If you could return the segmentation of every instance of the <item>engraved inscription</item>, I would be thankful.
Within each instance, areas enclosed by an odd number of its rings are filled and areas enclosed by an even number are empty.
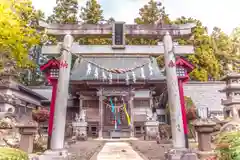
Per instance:
[[[124,32],[123,34],[124,31],[123,26],[124,28],[124,24],[120,23],[122,24],[116,23],[115,26],[115,37],[114,42],[115,40],[115,45],[125,45],[123,44]]]

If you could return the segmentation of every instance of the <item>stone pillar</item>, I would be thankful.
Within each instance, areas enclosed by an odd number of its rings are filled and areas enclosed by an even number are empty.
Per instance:
[[[103,100],[102,89],[100,89],[99,93],[98,91],[99,101],[99,119],[100,117],[99,124],[99,129],[98,138],[101,139],[103,138],[103,133],[102,135],[103,131]]]
[[[212,121],[207,119],[203,120],[204,119],[198,119],[200,120],[196,120],[193,124],[197,133],[198,137],[198,149],[199,151],[197,153],[200,160],[205,160],[205,159],[214,155],[216,155],[215,154],[212,149],[211,144],[211,135],[215,130],[216,123]]]
[[[65,132],[66,116],[67,107],[68,95],[70,72],[72,56],[70,50],[73,42],[73,38],[71,35],[67,35],[64,37],[63,48],[60,64],[59,75],[57,90],[57,94],[55,106],[54,122],[52,135],[51,144],[51,149],[54,150],[62,150],[64,147],[64,136]]]
[[[149,98],[149,105],[151,109],[153,106],[153,98],[152,93]]]
[[[79,115],[80,115],[83,108],[83,98],[80,94],[79,101]]]
[[[16,127],[19,128],[19,133],[21,134],[20,145],[20,149],[28,153],[32,153],[33,152],[33,148],[34,136],[37,132],[38,127],[36,126],[38,125],[21,125]]]
[[[132,95],[130,95],[129,105],[130,109],[130,114],[131,126],[130,137],[133,138],[134,136],[134,108],[133,99],[134,99]]]
[[[168,94],[168,98],[170,114],[171,122],[172,135],[173,145],[174,148],[185,148],[185,139],[183,127],[182,118],[181,106],[180,99],[179,91],[177,73],[176,75],[176,70],[175,57],[173,51],[173,42],[171,37],[167,31],[166,34],[163,39],[164,43],[164,57],[166,73],[167,84]]]
[[[231,113],[232,111],[232,120],[237,121],[239,121],[239,117],[237,105],[236,106],[232,106]]]
[[[149,100],[149,104],[151,111],[152,112],[154,106],[153,103],[153,99],[152,95],[150,95]],[[152,113],[152,115],[153,120],[157,121],[157,113],[155,112],[156,113]],[[156,111],[156,110],[155,109],[155,111]]]

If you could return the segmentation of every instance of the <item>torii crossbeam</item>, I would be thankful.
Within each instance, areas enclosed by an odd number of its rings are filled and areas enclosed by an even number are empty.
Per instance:
[[[127,45],[126,44],[125,49],[112,49],[112,45],[79,45],[75,43],[74,43],[71,48],[71,53],[83,55],[117,55],[115,54],[124,55],[147,55],[155,57],[159,56],[164,54],[164,45],[162,44],[157,45],[153,46],[145,45]],[[189,45],[183,46],[175,44],[173,50],[174,50],[174,54],[179,55],[193,54],[194,50],[193,46]],[[57,44],[59,45],[51,45],[43,46],[42,49],[42,53],[48,55],[50,55],[59,54],[62,47],[62,43]]]

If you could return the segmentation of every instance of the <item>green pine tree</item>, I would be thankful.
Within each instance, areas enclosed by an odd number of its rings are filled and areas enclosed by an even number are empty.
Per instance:
[[[231,59],[233,60],[232,61],[237,72],[240,72],[240,27],[236,27],[233,31],[231,35],[230,36],[231,42],[232,40],[233,48],[232,57],[235,57]]]
[[[170,20],[168,16],[165,11],[165,7],[163,7],[161,2],[157,2],[153,0],[151,0],[147,3],[149,4],[144,5],[139,11],[139,13],[140,17],[137,18],[133,21],[138,24],[153,24],[160,23],[160,22],[164,24],[169,24],[170,22]]]
[[[103,10],[101,10],[101,5],[95,0],[88,0],[86,4],[86,6],[81,8],[80,18],[82,19],[83,23],[88,24],[97,24],[101,23],[104,19],[103,14]],[[107,38],[97,37],[83,37],[85,38],[81,38],[77,41],[79,41],[79,44],[90,45],[107,45],[111,44],[111,39]],[[114,19],[109,19],[112,20]]]
[[[82,19],[84,23],[91,24],[97,24],[104,20],[103,14],[103,10],[101,9],[101,5],[96,1],[98,0],[88,0],[86,4],[86,6],[81,8],[80,18]]]
[[[48,17],[47,22],[48,20],[48,23],[68,24],[72,24],[77,23],[78,19],[77,21],[78,4],[78,0],[56,0],[56,7],[54,7],[53,13],[52,15]]]
[[[195,49],[195,54],[193,55],[187,56],[188,60],[195,65],[195,70],[191,74],[192,79],[194,80],[207,81],[209,77],[216,79],[220,78],[221,70],[221,66],[218,58],[215,54],[213,49],[212,40],[210,36],[206,32],[206,27],[204,27],[200,21],[191,18],[181,17],[172,22],[169,17],[165,10],[164,6],[160,3],[153,0],[151,0],[139,10],[139,16],[134,21],[138,24],[169,24],[176,23],[174,24],[196,23],[197,25],[193,32],[193,40],[186,40],[180,39],[178,40],[180,44],[190,44],[194,45]],[[130,44],[156,45],[159,40],[138,38],[139,39],[128,39],[127,43]],[[160,67],[164,66],[163,56],[159,56],[157,60]]]
[[[207,81],[208,81],[209,77],[216,79],[219,79],[221,70],[219,62],[214,52],[212,45],[211,37],[207,34],[206,27],[202,25],[201,21],[192,18],[180,17],[175,20],[174,23],[177,24],[195,23],[197,25],[196,26],[193,31],[193,39],[187,40],[181,40],[183,39],[178,40],[179,44],[188,45],[186,44],[193,45],[194,45],[195,51],[196,52],[192,55],[187,56],[188,60],[195,66],[195,69],[192,71],[191,76],[192,80]]]
[[[113,17],[110,17],[107,21],[108,24],[110,24],[116,21],[115,20]]]
[[[170,19],[167,14],[164,7],[161,2],[157,2],[153,0],[150,0],[148,3],[141,8],[139,10],[139,17],[135,18],[134,21],[137,24],[169,24],[171,23]],[[158,39],[140,38],[130,38],[132,39],[127,39],[127,42],[125,43],[132,45],[157,45],[158,41],[159,41]],[[164,60],[163,56],[159,56],[157,59],[159,66],[162,67],[164,66]]]
[[[219,28],[218,27],[214,27],[213,31],[211,35],[212,43],[214,52],[219,62],[221,68],[220,72],[220,76],[222,76],[226,74],[229,70],[228,65],[230,62],[231,64],[233,60],[238,59],[235,53],[235,47],[233,39],[232,39]],[[237,66],[233,67],[236,68],[236,67]]]
[[[53,14],[52,15],[48,17],[47,22],[49,23],[66,24],[77,24],[78,22],[78,0],[56,0],[56,5],[53,10]],[[56,38],[53,36],[48,36],[48,41],[55,45],[56,42]],[[73,56],[72,62],[72,66],[77,57]]]
[[[171,22],[168,16],[165,11],[165,8],[163,7],[161,2],[157,2],[153,0],[150,0],[148,3],[141,8],[139,10],[139,17],[135,18],[134,21],[137,24],[160,24],[158,23],[166,24],[170,24]],[[151,45],[156,45],[158,41],[159,40],[154,39],[139,38],[135,39],[130,39],[126,42],[129,44],[134,44]]]

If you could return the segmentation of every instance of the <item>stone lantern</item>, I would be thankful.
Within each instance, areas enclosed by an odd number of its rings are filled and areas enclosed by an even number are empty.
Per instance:
[[[222,105],[224,105],[224,110],[223,108],[224,116],[225,120],[224,121],[225,124],[222,127],[220,131],[220,132],[225,131],[240,130],[240,88],[240,74],[238,73],[229,73],[220,80],[222,80],[226,82],[226,85],[224,89],[219,92],[225,92],[226,94],[226,99],[222,100]]]
[[[58,79],[60,64],[60,62],[54,58],[52,58],[46,63],[40,67],[40,70],[45,73],[45,75],[48,81],[52,86],[52,94],[50,108],[49,122],[48,127],[48,149],[50,149],[50,145],[52,133],[53,125],[54,114],[55,106],[56,94]]]
[[[239,121],[240,119],[240,74],[236,73],[232,73],[227,75],[222,78],[223,81],[226,81],[226,87],[222,90],[220,91],[226,93],[226,99],[224,100],[222,100],[222,104],[225,106],[224,109],[224,118],[226,119],[231,117],[234,120]]]
[[[198,141],[198,149],[197,154],[200,159],[200,160],[204,160],[210,157],[215,156],[215,154],[212,148],[211,144],[211,140],[212,134],[215,130],[215,128],[217,124],[213,121],[209,119],[205,118],[201,119],[198,119],[193,122],[193,124],[197,133]]]
[[[20,149],[28,153],[32,153],[33,151],[33,149],[34,137],[38,130],[38,124],[34,121],[27,117],[23,117],[26,118],[21,121],[23,122],[15,126],[19,129],[20,136],[21,134],[20,145]]]

